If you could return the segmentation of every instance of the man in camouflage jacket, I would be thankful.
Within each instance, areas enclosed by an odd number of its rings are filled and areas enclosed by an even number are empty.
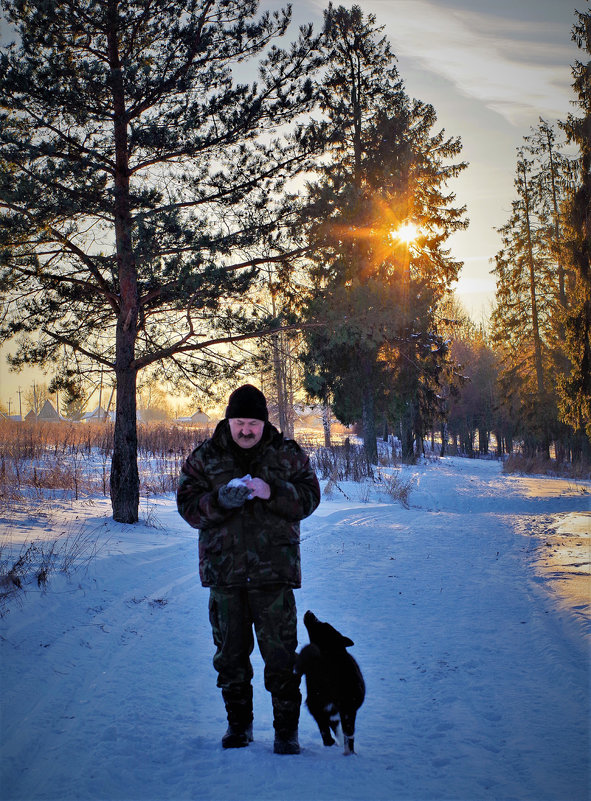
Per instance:
[[[178,511],[190,525],[199,529],[199,568],[202,585],[210,588],[210,619],[216,651],[214,662],[227,711],[229,726],[221,742],[225,748],[246,746],[252,739],[252,668],[249,657],[254,647],[253,626],[265,665],[265,686],[272,693],[276,753],[299,753],[297,733],[301,700],[299,681],[293,672],[297,639],[297,618],[293,589],[301,585],[299,521],[312,514],[321,499],[318,481],[306,455],[294,440],[288,440],[270,424],[264,395],[252,385],[244,385],[231,394],[224,420],[219,423],[212,437],[194,450],[182,467],[177,495]]]

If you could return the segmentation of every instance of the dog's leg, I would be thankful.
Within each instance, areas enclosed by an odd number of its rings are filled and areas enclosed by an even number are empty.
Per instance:
[[[335,741],[331,734],[330,730],[332,725],[331,717],[332,705],[326,705],[322,696],[318,693],[309,693],[306,701],[309,711],[316,722],[318,726],[324,745],[329,746],[333,745]]]
[[[332,735],[329,728],[321,728],[319,723],[319,728],[323,742],[323,746],[331,746],[335,744],[335,740]]]
[[[319,727],[324,746],[331,746],[335,744],[335,740],[331,734],[331,728],[336,734],[336,726],[338,726],[338,721],[335,722],[333,715],[334,711],[334,705],[330,704],[321,711],[316,719]]]
[[[341,711],[341,720],[343,732],[344,748],[344,755],[355,754],[354,745],[355,722],[356,716],[356,709],[352,712],[347,712]]]

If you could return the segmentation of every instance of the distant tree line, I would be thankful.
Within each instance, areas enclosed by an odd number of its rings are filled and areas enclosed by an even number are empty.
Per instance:
[[[591,140],[591,62],[574,64],[573,71],[576,103],[583,112],[582,119],[571,115],[560,126],[568,141],[578,146],[578,156],[569,158],[561,149],[556,130],[543,120],[526,138],[518,153],[515,183],[516,195],[508,221],[501,229],[503,248],[496,256],[497,296],[491,323],[491,336],[499,367],[499,408],[503,413],[507,440],[520,439],[525,454],[549,457],[552,443],[558,458],[574,461],[591,459],[591,180],[590,176]],[[577,22],[573,30],[573,38],[586,53],[591,53],[591,13],[577,13]]]

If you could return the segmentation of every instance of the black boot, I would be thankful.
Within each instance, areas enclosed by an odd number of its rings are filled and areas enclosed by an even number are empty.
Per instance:
[[[274,753],[285,755],[295,755],[300,753],[300,748],[298,738],[298,730],[297,729],[289,731],[281,730],[276,730],[274,742]]]
[[[245,728],[240,728],[229,724],[227,729],[222,738],[222,747],[225,749],[247,747],[253,740],[253,728],[251,723]]]
[[[247,746],[253,739],[253,718],[252,687],[247,684],[221,689],[227,711],[228,727],[222,738],[222,748],[238,748]]]
[[[275,731],[274,748],[274,753],[291,755],[301,753],[298,738],[298,729],[301,701],[301,695],[298,690],[285,697],[273,696],[274,726]]]

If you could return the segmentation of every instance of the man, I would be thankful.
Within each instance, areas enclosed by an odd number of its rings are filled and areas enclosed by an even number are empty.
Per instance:
[[[293,589],[301,585],[299,521],[312,514],[321,499],[318,481],[305,453],[293,440],[288,440],[269,423],[265,395],[249,383],[235,390],[230,396],[224,419],[218,424],[212,437],[194,450],[182,467],[177,496],[178,511],[191,526],[199,529],[199,566],[202,585],[210,588],[209,613],[216,653],[213,660],[226,709],[229,726],[221,741],[224,748],[244,747],[253,740],[252,667],[249,658],[254,646],[253,625],[265,667],[265,686],[272,696],[275,735],[274,752],[281,754],[299,754],[298,728],[301,699],[298,677],[293,672],[297,642],[297,617]]]

